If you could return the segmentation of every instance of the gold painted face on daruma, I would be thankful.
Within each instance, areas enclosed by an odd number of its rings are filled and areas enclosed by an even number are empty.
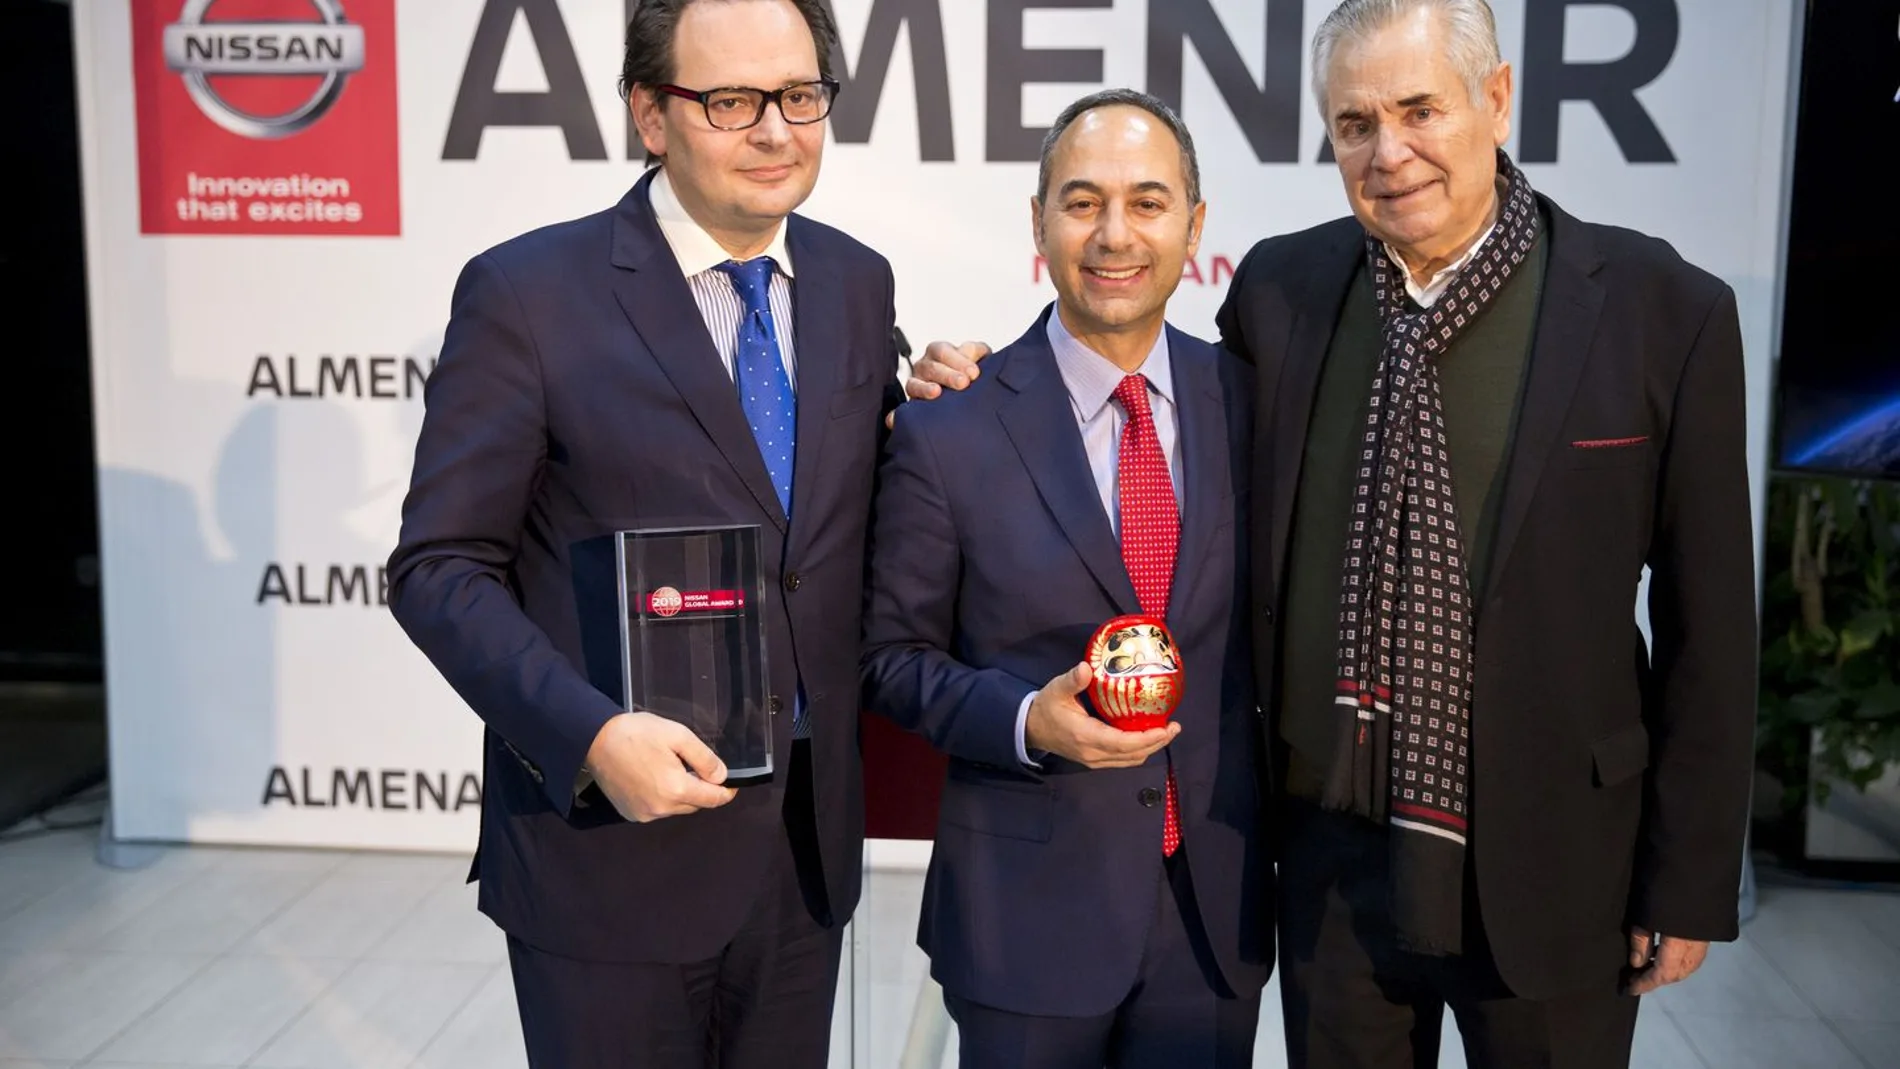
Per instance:
[[[1173,673],[1179,666],[1174,656],[1171,638],[1162,627],[1147,622],[1115,630],[1108,637],[1105,644],[1103,669],[1108,675],[1116,677]]]
[[[1089,691],[1097,712],[1108,723],[1123,730],[1140,731],[1166,725],[1180,701],[1184,679],[1180,653],[1165,625],[1150,616],[1124,616],[1106,622],[1091,639],[1087,659],[1093,673]]]

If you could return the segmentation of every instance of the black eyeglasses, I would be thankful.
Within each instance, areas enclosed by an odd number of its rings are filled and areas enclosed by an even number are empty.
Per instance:
[[[762,119],[768,102],[777,104],[785,123],[797,125],[815,123],[827,117],[840,87],[837,81],[826,77],[816,81],[797,83],[771,91],[748,87],[724,87],[700,92],[669,83],[654,86],[658,92],[700,103],[711,126],[721,130],[739,130],[754,126]]]

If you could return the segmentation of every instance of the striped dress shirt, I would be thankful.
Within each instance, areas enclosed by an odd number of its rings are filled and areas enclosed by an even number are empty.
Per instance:
[[[731,278],[715,268],[732,258],[719,243],[684,210],[672,188],[663,167],[649,187],[650,204],[660,229],[675,256],[729,377],[734,374],[734,354],[744,306]],[[778,265],[770,283],[769,301],[787,377],[796,393],[796,352],[791,287],[794,268],[785,241],[785,226],[782,221],[765,253]]]

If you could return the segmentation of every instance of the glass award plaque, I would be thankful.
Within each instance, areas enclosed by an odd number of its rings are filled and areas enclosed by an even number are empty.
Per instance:
[[[627,530],[615,533],[626,707],[631,711],[645,711],[682,723],[717,754],[728,768],[728,786],[769,781],[774,768],[764,629],[763,563],[758,525]]]

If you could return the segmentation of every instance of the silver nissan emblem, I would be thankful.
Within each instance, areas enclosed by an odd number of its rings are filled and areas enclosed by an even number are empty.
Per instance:
[[[316,123],[338,101],[348,76],[363,69],[365,52],[364,28],[347,22],[339,0],[308,0],[319,21],[204,22],[204,15],[216,0],[186,0],[178,20],[164,29],[163,44],[167,68],[181,75],[189,96],[208,118],[230,132],[253,139],[278,139],[295,135]],[[269,77],[319,75],[322,80],[308,100],[284,114],[256,115],[225,101],[209,84],[210,75]]]

